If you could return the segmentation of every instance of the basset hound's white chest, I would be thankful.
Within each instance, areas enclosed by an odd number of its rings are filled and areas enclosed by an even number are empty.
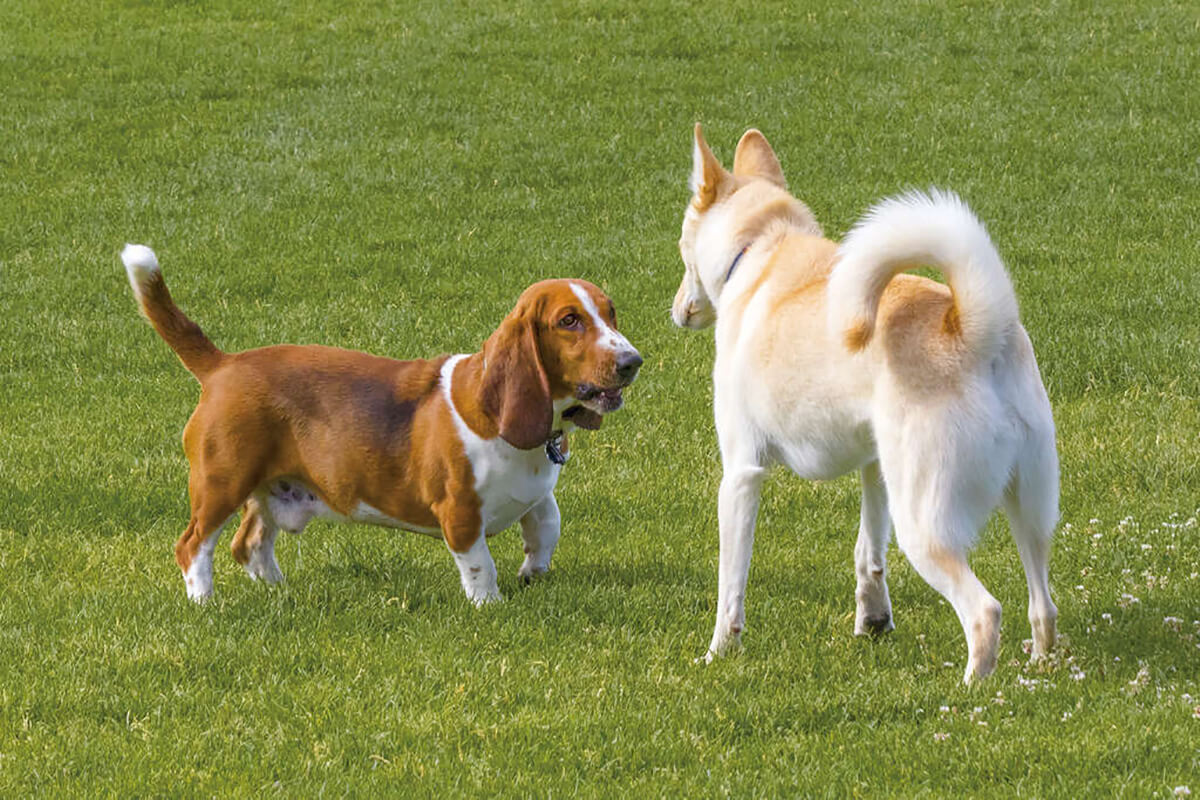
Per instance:
[[[456,355],[447,360],[441,369],[441,387],[474,475],[474,489],[480,500],[483,531],[488,535],[500,532],[519,520],[526,512],[552,492],[562,467],[551,462],[544,448],[525,450],[517,449],[501,438],[483,439],[471,430],[459,414],[451,398],[451,386],[454,367],[466,355]]]

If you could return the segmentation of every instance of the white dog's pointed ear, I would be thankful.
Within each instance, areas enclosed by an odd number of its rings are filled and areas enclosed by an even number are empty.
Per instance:
[[[704,210],[715,202],[722,184],[731,176],[717,160],[705,141],[700,123],[696,123],[694,131],[694,152],[693,169],[690,181],[690,186],[694,194],[693,202],[699,210]]]
[[[762,133],[756,129],[748,129],[738,143],[735,155],[733,174],[738,177],[759,178],[767,180],[786,190],[786,181],[779,162],[773,150]]]

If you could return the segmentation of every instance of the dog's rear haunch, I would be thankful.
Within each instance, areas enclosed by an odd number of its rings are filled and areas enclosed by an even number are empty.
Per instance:
[[[277,530],[301,531],[313,516],[388,526],[442,537],[453,554],[467,598],[478,604],[500,599],[496,569],[486,538],[519,520],[526,557],[517,574],[524,581],[547,570],[560,534],[560,515],[553,491],[569,452],[567,437],[576,428],[598,429],[603,415],[622,407],[622,390],[634,380],[643,359],[616,328],[614,304],[598,287],[580,280],[548,280],[531,285],[478,353],[405,362],[331,347],[283,345],[225,354],[174,304],[151,249],[131,244],[121,255],[143,314],[202,385],[201,398],[183,433],[190,469],[191,518],[174,551],[190,597],[200,602],[213,593],[213,554],[221,528],[241,507],[243,520],[232,542],[233,555],[252,577],[274,582],[283,577],[273,552]]]
[[[715,158],[696,125],[690,202],[684,214],[680,250],[685,270],[671,313],[677,325],[696,329],[716,323],[715,416],[724,472],[719,491],[720,562],[716,624],[707,659],[739,643],[745,624],[744,602],[760,489],[767,467],[781,462],[806,479],[828,479],[859,469],[864,490],[856,550],[856,633],[883,632],[894,626],[886,579],[886,552],[893,523],[898,543],[919,574],[952,604],[968,640],[967,682],[990,674],[998,661],[1001,606],[974,575],[965,556],[994,508],[1004,506],[1027,578],[1034,659],[1053,647],[1057,612],[1047,585],[1050,539],[1058,517],[1058,466],[1051,409],[1005,268],[984,227],[961,200],[948,192],[912,193],[878,203],[838,245],[824,237],[811,211],[788,192],[779,161],[761,133],[750,129],[737,145],[732,173]],[[901,272],[917,266],[932,266],[945,274],[947,285]]]

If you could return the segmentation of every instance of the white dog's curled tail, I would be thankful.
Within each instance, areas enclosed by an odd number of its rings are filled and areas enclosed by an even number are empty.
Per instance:
[[[957,195],[933,189],[928,193],[914,191],[879,202],[862,218],[843,240],[828,286],[830,331],[852,351],[862,350],[872,339],[880,298],[891,279],[901,271],[926,265],[942,271],[952,292],[954,306],[947,318],[947,330],[957,332],[970,352],[983,359],[997,353],[1005,335],[1018,321],[1018,306],[1013,288],[999,255],[981,222]]]

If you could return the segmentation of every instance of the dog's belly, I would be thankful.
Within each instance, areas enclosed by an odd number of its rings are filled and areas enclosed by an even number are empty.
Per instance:
[[[334,511],[305,484],[294,479],[279,479],[266,486],[266,501],[271,517],[280,528],[295,533],[301,532],[312,519],[319,518],[340,522],[353,522],[400,529],[437,537],[442,535],[440,528],[424,526],[393,518],[364,502],[360,502],[346,515]],[[496,470],[495,481],[483,483],[485,488],[481,493],[481,521],[485,534],[489,536],[504,530],[516,522],[553,491],[560,468],[547,462],[544,466],[540,463],[532,470],[521,464],[504,464],[509,470]]]
[[[789,425],[768,425],[764,427],[775,458],[801,477],[811,480],[831,480],[863,466],[876,458],[876,448],[869,424],[850,415],[828,413],[817,415],[797,415],[791,418]]]
[[[816,442],[808,441],[795,442],[786,441],[775,443],[776,457],[798,475],[809,480],[832,480],[860,467],[875,459],[874,448],[864,447],[858,442],[845,442],[845,447],[828,447],[832,443],[825,441]]]
[[[440,530],[392,518],[364,502],[360,502],[346,515],[335,512],[306,485],[293,479],[273,481],[266,489],[267,495],[266,502],[272,518],[279,527],[290,532],[301,532],[312,518],[322,518],[342,522],[354,522],[401,529],[434,536],[441,536]]]

